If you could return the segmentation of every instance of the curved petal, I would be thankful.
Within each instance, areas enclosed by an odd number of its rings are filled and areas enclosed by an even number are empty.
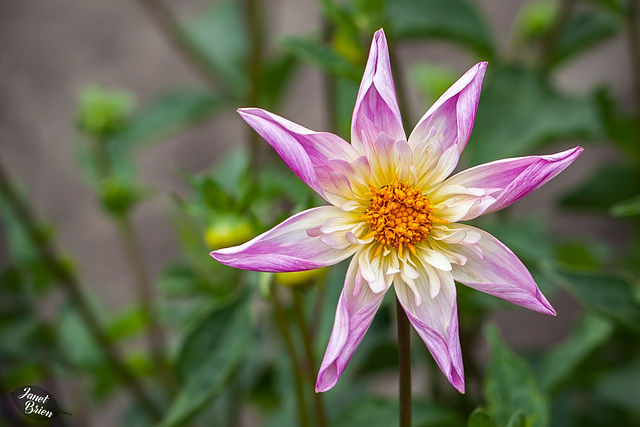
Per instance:
[[[380,133],[385,133],[394,140],[402,140],[406,139],[402,124],[402,120],[397,102],[390,64],[387,42],[384,32],[381,28],[374,35],[366,67],[356,100],[352,118],[351,135],[351,141],[354,147],[362,154],[368,154],[372,145]]]
[[[439,98],[420,120],[409,137],[409,142],[415,152],[420,153],[430,144],[438,145],[438,153],[444,153],[451,147],[456,146],[458,159],[468,141],[474,122],[482,83],[486,69],[487,63],[482,61],[470,69]],[[457,164],[457,157],[452,169],[447,172],[451,173]]]
[[[319,237],[310,237],[308,230],[318,227],[325,221],[336,216],[340,216],[342,211],[332,206],[323,206],[301,212],[289,218],[277,226],[242,245],[210,252],[210,255],[219,262],[232,267],[248,270],[267,272],[294,272],[315,269],[335,264],[347,258],[357,250],[358,246],[354,245],[338,250],[321,241]]]
[[[327,348],[320,368],[316,385],[316,392],[323,392],[333,388],[367,331],[386,293],[374,294],[368,286],[363,286],[364,280],[360,272],[358,260],[356,255],[350,263],[345,279],[345,283],[337,306],[334,324]]]
[[[556,315],[555,311],[540,291],[528,270],[512,251],[492,235],[482,230],[464,224],[452,224],[448,227],[471,230],[480,234],[481,238],[476,244],[463,244],[451,245],[451,249],[467,258],[465,265],[453,264],[452,274],[455,280],[477,290],[544,314]]]
[[[531,156],[499,160],[474,167],[459,173],[447,179],[435,193],[454,186],[485,190],[476,198],[474,207],[460,220],[470,220],[480,215],[497,211],[513,203],[529,194],[556,176],[576,160],[582,151],[582,147],[575,148],[551,155]]]
[[[434,268],[430,273],[439,275],[439,291],[436,296],[432,298],[429,291],[430,285],[427,273],[422,270],[414,290],[398,279],[394,285],[396,294],[410,321],[434,358],[441,370],[450,382],[459,392],[464,393],[465,387],[463,364],[459,338],[456,293],[455,285],[448,272],[442,272]],[[420,297],[416,298],[414,292],[419,292]]]
[[[330,133],[322,132],[315,132],[274,114],[258,108],[244,108],[237,111],[245,121],[270,144],[297,176],[324,198],[322,187],[315,170],[316,167],[326,166],[328,159],[338,159],[345,160],[350,162],[356,160],[359,156],[358,152],[348,143],[338,136]]]

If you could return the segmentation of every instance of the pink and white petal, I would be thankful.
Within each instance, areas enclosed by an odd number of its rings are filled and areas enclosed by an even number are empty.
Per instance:
[[[327,165],[328,159],[340,159],[348,161],[355,161],[359,156],[356,150],[348,143],[338,136],[330,133],[322,132],[315,132],[274,114],[258,108],[244,108],[237,111],[245,121],[270,144],[290,168],[308,185],[322,196],[324,195],[314,168]]]
[[[347,272],[343,289],[338,302],[333,329],[327,347],[319,372],[316,385],[316,392],[323,392],[332,388],[337,382],[340,376],[362,340],[372,321],[384,297],[384,293],[376,294],[371,291],[368,286],[363,286],[364,280],[359,270],[357,256],[352,259]]]
[[[492,235],[482,230],[464,224],[452,224],[448,227],[474,231],[480,234],[481,238],[476,244],[462,244],[450,245],[451,250],[467,258],[464,265],[453,264],[452,274],[456,281],[475,289],[524,307],[544,314],[555,315],[555,311],[539,289],[528,270],[512,251]]]
[[[440,290],[434,298],[429,295],[428,275],[423,271],[416,290],[420,293],[420,298],[416,298],[412,289],[400,280],[396,279],[394,286],[396,294],[410,321],[434,358],[441,370],[450,382],[459,392],[464,393],[465,388],[463,364],[459,338],[456,293],[455,285],[452,280],[440,280]],[[435,274],[450,275],[450,273],[433,270]],[[421,301],[419,306],[417,300]]]
[[[406,139],[397,100],[392,76],[387,43],[385,35],[382,29],[377,31],[374,35],[366,67],[356,100],[352,118],[351,141],[354,147],[362,154],[367,154],[375,140],[371,134],[385,133],[394,140]]]
[[[485,189],[485,195],[480,197],[495,199],[491,202],[485,204],[484,210],[473,210],[461,220],[471,220],[479,215],[497,211],[513,203],[529,194],[556,176],[576,160],[582,151],[582,147],[576,147],[565,151],[550,155],[531,156],[516,158],[504,159],[477,166],[461,172],[449,178],[442,184],[442,188],[453,186],[462,186],[468,188]]]
[[[416,150],[421,151],[421,146],[428,142],[433,141],[441,147],[439,151],[444,152],[452,146],[456,146],[458,157],[465,147],[470,135],[475,118],[482,83],[486,69],[487,63],[481,62],[472,67],[439,98],[420,120],[409,137],[409,143]]]
[[[358,246],[351,245],[343,249],[337,250],[321,241],[318,236],[316,229],[329,219],[344,214],[341,210],[332,206],[323,206],[301,212],[289,218],[277,226],[242,245],[213,251],[210,255],[219,262],[232,267],[248,270],[267,272],[292,272],[309,270],[333,265],[347,258],[357,250]]]

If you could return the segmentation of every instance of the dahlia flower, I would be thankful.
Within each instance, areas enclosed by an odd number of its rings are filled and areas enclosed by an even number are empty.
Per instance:
[[[352,256],[337,307],[334,325],[316,383],[317,393],[333,388],[364,336],[387,291],[392,287],[409,320],[452,385],[464,393],[464,375],[459,336],[455,282],[545,314],[555,315],[555,311],[540,291],[526,268],[513,252],[491,234],[469,225],[460,223],[508,206],[544,184],[570,165],[583,150],[579,147],[555,154],[504,159],[477,166],[451,176],[471,133],[487,63],[477,63],[448,89],[423,116],[407,139],[404,131],[395,93],[385,35],[380,29],[375,34],[352,116],[351,144],[331,133],[315,132],[269,112],[256,108],[239,109],[241,117],[272,146],[294,173],[330,204],[295,214],[272,229],[241,245],[212,252],[211,256],[223,264],[243,269],[267,272],[291,272],[308,270],[332,265]]]

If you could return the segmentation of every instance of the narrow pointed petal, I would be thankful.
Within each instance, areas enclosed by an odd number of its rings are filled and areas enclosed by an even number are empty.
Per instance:
[[[345,278],[345,283],[337,306],[334,324],[327,348],[320,368],[316,385],[316,392],[323,392],[333,388],[367,331],[386,293],[374,294],[367,285],[363,286],[363,278],[359,270],[358,259],[356,255],[351,262]]]
[[[551,155],[531,156],[499,160],[474,167],[459,173],[446,180],[440,187],[444,189],[457,185],[468,188],[485,189],[484,195],[478,197],[477,209],[472,209],[460,220],[470,220],[480,215],[497,211],[513,203],[529,194],[556,176],[574,162],[583,150],[581,146]]]
[[[467,144],[474,122],[482,84],[487,65],[486,61],[477,64],[469,70],[444,93],[422,117],[410,135],[409,142],[416,152],[422,152],[427,145],[436,144],[439,148],[438,152],[443,153],[451,147],[457,147],[457,157],[453,163],[453,168],[447,172],[452,172],[458,162],[457,159]]]
[[[383,30],[378,30],[374,35],[367,63],[357,97],[352,117],[351,140],[354,147],[362,154],[368,154],[371,146],[379,133],[384,132],[393,140],[401,140],[406,139],[398,106],[391,70],[387,41]]]
[[[513,303],[544,314],[555,315],[555,311],[540,291],[528,270],[512,251],[492,235],[482,230],[464,224],[453,224],[448,227],[471,230],[481,235],[481,239],[477,243],[470,245],[451,245],[452,250],[466,257],[468,261],[463,265],[454,264],[452,273],[455,280],[470,287]]]
[[[246,108],[237,110],[242,118],[259,134],[269,143],[296,175],[319,194],[324,197],[321,183],[314,168],[326,166],[329,159],[336,159],[345,160],[350,162],[356,160],[359,156],[356,150],[348,143],[336,135],[324,132],[315,132],[274,114],[258,108]]]
[[[325,206],[307,210],[295,215],[268,231],[242,245],[215,251],[210,254],[214,259],[228,266],[248,270],[267,272],[294,272],[314,269],[336,264],[353,254],[358,248],[354,245],[338,250],[321,241],[319,237],[310,237],[308,230],[318,227],[326,220],[341,215],[342,211],[332,206]]]
[[[394,286],[396,294],[410,321],[434,358],[441,370],[450,382],[459,392],[464,393],[465,387],[463,364],[459,338],[457,306],[455,285],[448,272],[441,272],[433,269],[432,273],[441,276],[440,283],[441,287],[434,299],[429,295],[428,275],[422,271],[416,291],[420,293],[420,304],[418,305],[413,291],[402,281],[396,280]]]

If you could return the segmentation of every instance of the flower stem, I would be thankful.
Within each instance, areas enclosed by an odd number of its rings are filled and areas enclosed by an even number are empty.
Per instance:
[[[399,376],[399,427],[411,427],[411,374],[410,345],[410,324],[406,314],[398,299],[396,299],[398,342]]]
[[[160,420],[161,412],[147,395],[137,377],[132,373],[124,362],[120,354],[107,335],[83,292],[78,279],[55,251],[49,239],[43,236],[33,213],[28,205],[19,197],[2,165],[0,163],[0,194],[24,229],[27,236],[36,251],[52,275],[56,277],[76,308],[85,325],[105,356],[107,362],[137,401],[142,409],[154,420]]]
[[[310,427],[307,407],[304,395],[303,374],[300,363],[297,357],[293,340],[288,325],[285,312],[278,295],[278,286],[273,288],[272,296],[272,300],[276,322],[279,329],[292,365],[293,369],[296,397],[299,417],[299,425],[302,427]]]
[[[294,289],[293,292],[293,297],[294,315],[302,337],[306,360],[306,367],[307,375],[313,385],[313,373],[317,367],[315,361],[311,339],[310,330],[305,318],[303,303],[300,290]],[[327,427],[326,414],[322,394],[313,392],[314,406],[316,417],[318,427]]]
[[[158,374],[162,379],[170,393],[175,393],[176,385],[170,370],[166,365],[164,356],[166,349],[166,342],[162,328],[157,319],[154,304],[154,287],[145,267],[139,240],[129,213],[121,217],[115,219],[116,225],[124,252],[136,287],[136,291],[145,322],[148,326],[147,340],[150,353]]]
[[[546,33],[541,43],[538,58],[541,67],[546,70],[550,67],[557,44],[564,26],[568,21],[573,11],[575,0],[562,0],[558,14],[550,29]]]

